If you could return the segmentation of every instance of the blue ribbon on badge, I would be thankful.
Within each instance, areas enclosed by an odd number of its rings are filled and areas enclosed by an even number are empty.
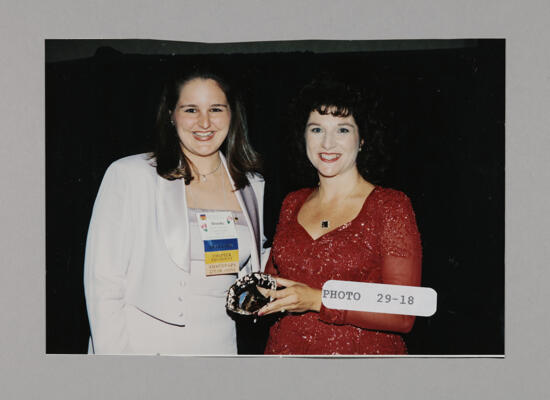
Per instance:
[[[238,250],[238,238],[232,238],[230,239],[204,240],[204,252],[222,251],[233,250]]]

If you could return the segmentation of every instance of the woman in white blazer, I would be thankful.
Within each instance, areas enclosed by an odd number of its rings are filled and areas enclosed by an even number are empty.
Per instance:
[[[157,147],[154,153],[131,156],[116,161],[107,170],[96,198],[87,239],[84,281],[88,314],[91,330],[90,352],[98,354],[237,354],[235,324],[224,308],[226,291],[238,276],[261,270],[263,254],[263,196],[264,182],[259,173],[259,158],[248,142],[244,110],[231,89],[221,78],[209,73],[194,73],[172,81],[166,88],[157,115]],[[217,210],[229,212],[233,219],[238,240],[238,272],[207,276],[203,243],[197,215]]]

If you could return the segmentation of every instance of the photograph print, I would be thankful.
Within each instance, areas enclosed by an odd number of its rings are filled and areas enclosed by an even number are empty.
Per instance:
[[[242,42],[217,44],[152,40],[45,40],[46,127],[46,354],[83,354],[357,356],[504,356],[504,264],[505,39],[472,39],[434,40]],[[323,285],[330,280],[431,288],[437,293],[437,310],[431,317],[328,308],[322,303]]]

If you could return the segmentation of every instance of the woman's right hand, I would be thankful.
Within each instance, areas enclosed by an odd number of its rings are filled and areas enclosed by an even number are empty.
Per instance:
[[[276,277],[277,285],[286,288],[279,290],[274,290],[264,289],[259,291],[265,296],[273,298],[274,300],[259,310],[258,314],[259,316],[288,311],[297,313],[309,311],[314,311],[319,312],[321,307],[321,290],[312,288],[305,284],[287,279]]]

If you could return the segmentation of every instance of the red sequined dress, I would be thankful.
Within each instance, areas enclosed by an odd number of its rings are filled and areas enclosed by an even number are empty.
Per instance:
[[[309,188],[290,193],[284,200],[272,249],[272,255],[265,272],[309,285],[320,290],[328,279],[420,286],[421,266],[421,244],[413,210],[407,196],[395,190],[376,187],[367,197],[358,215],[351,221],[314,240],[297,221],[298,212],[313,190]],[[387,314],[329,309],[322,306],[320,312],[308,312],[300,314],[286,314],[271,327],[265,354],[407,354],[407,348],[399,332],[406,333],[411,329],[415,317]]]

